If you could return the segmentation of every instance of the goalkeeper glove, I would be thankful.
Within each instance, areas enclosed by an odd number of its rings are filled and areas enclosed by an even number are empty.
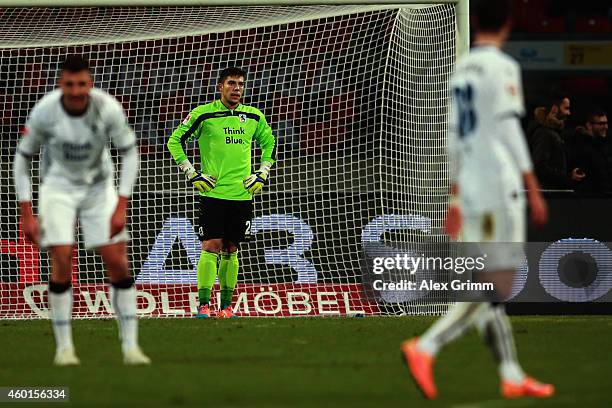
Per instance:
[[[194,168],[188,160],[184,160],[179,166],[184,172],[188,179],[199,192],[203,193],[211,191],[215,187],[217,180],[216,178],[210,175],[204,174],[201,173]]]
[[[248,177],[243,181],[244,187],[249,193],[254,194],[259,193],[262,189],[268,178],[268,174],[272,164],[268,162],[263,162],[260,167],[258,171]]]
[[[189,180],[198,190],[198,191],[203,193],[211,191],[215,186],[217,180],[212,176],[195,171],[191,176],[192,177],[188,176]]]

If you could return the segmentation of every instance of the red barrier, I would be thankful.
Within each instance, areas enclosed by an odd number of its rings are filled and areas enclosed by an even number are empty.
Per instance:
[[[239,284],[234,297],[234,308],[239,316],[279,317],[286,316],[379,315],[378,304],[366,299],[359,284],[273,284],[267,285]],[[189,317],[194,314],[197,306],[197,288],[191,285],[173,284],[137,284],[139,315],[146,317]],[[0,283],[0,318],[47,318],[47,284]],[[104,284],[75,284],[73,288],[75,301],[73,311],[74,317],[93,318],[104,318],[113,315],[108,294],[108,286]],[[213,308],[218,304],[218,286],[214,291]]]

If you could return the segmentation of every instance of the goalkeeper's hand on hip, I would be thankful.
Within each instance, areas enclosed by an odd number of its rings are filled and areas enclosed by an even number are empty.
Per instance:
[[[189,180],[198,191],[203,193],[211,191],[215,186],[217,181],[216,178],[210,175],[200,173],[200,172],[196,171]]]
[[[265,162],[260,166],[259,170],[252,174],[243,181],[244,187],[249,193],[254,194],[260,193],[264,185],[267,182],[268,178],[269,171],[271,167],[271,163]]]
[[[209,192],[214,189],[217,179],[212,176],[207,174],[203,174],[195,169],[188,160],[184,160],[179,166],[184,172],[188,179],[197,190],[202,193]]]

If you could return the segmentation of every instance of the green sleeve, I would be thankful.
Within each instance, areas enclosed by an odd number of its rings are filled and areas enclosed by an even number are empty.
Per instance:
[[[197,139],[199,135],[199,126],[201,122],[197,120],[199,115],[193,109],[185,120],[174,130],[167,143],[167,146],[176,163],[179,164],[188,158],[184,150],[184,147],[186,143]]]
[[[271,128],[268,124],[263,114],[261,114],[260,118],[255,135],[255,138],[258,145],[262,150],[261,162],[269,162],[273,164],[276,160],[276,140],[272,132]]]

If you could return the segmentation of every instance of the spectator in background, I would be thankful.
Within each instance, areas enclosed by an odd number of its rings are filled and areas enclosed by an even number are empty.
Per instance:
[[[576,128],[570,145],[572,154],[571,161],[572,165],[581,169],[585,175],[585,179],[580,183],[576,185],[576,190],[581,192],[588,193],[608,192],[612,190],[612,144],[607,136],[608,130],[608,125],[607,114],[603,110],[597,109],[588,114],[586,123],[584,127],[580,126]]]
[[[527,137],[535,171],[543,189],[551,189],[555,190],[572,189],[586,177],[578,167],[570,169],[568,157],[568,149],[562,134],[565,127],[565,123],[570,114],[570,99],[564,94],[556,94],[551,101],[550,108],[542,107],[535,108],[534,117],[527,130]]]

